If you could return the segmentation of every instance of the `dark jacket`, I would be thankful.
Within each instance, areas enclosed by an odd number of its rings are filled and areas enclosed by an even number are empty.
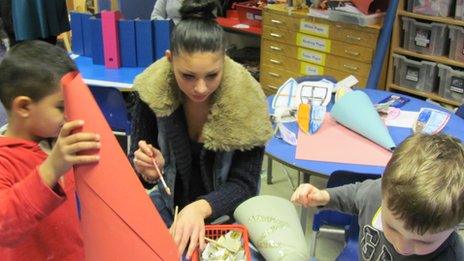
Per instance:
[[[212,106],[207,121],[203,127],[204,146],[200,154],[200,165],[202,181],[208,194],[200,197],[209,202],[213,211],[211,219],[227,214],[231,214],[240,203],[258,193],[259,178],[264,151],[264,145],[271,135],[272,131],[267,111],[267,104],[261,87],[243,67],[226,57],[224,67],[224,73],[221,85],[212,96]],[[178,174],[182,183],[182,191],[173,191],[187,197],[189,190],[189,180],[191,173],[191,151],[187,127],[182,105],[183,95],[178,87],[173,74],[171,64],[164,58],[152,65],[136,78],[134,86],[140,98],[137,103],[133,118],[133,145],[131,149],[131,157],[136,149],[138,141],[143,139],[157,146],[162,152],[165,159],[164,173],[166,181],[171,190],[175,187],[176,178]],[[163,195],[167,206],[173,207],[172,197]]]

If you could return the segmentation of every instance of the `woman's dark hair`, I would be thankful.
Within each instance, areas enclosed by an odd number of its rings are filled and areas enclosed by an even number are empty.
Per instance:
[[[216,17],[213,12],[219,7],[219,3],[215,0],[185,0],[180,8],[181,20],[175,27],[171,35],[171,40],[170,49],[174,56],[182,52],[188,53],[201,52],[210,52],[225,51],[225,37],[223,29],[219,26],[215,20]]]

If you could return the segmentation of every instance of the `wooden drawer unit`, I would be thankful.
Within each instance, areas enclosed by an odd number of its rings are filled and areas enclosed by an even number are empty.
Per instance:
[[[270,13],[264,17],[264,24],[276,29],[284,30],[288,31],[289,30],[336,40],[354,44],[366,47],[371,47],[375,45],[378,37],[379,31],[368,27],[363,27],[320,19],[311,17],[301,18],[273,13]]]
[[[283,4],[273,4],[266,7],[263,11],[263,31],[261,45],[261,67],[260,80],[264,90],[268,93],[273,92],[290,77],[297,77],[305,75],[328,75],[340,80],[350,75],[354,75],[360,82],[359,86],[364,87],[368,78],[380,29],[380,25],[367,27],[331,21],[324,19],[307,16],[307,10],[289,12]],[[378,86],[385,89],[385,72],[384,71]]]

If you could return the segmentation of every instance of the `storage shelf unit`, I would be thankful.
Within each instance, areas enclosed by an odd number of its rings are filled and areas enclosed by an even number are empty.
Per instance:
[[[451,25],[464,27],[464,20],[454,19],[454,10],[452,10],[451,15],[453,17],[447,17],[433,16],[415,13],[407,10],[407,0],[400,0],[394,24],[388,68],[387,79],[387,90],[397,90],[433,100],[442,103],[454,106],[459,106],[462,102],[446,98],[439,95],[438,87],[431,92],[426,92],[416,89],[395,84],[395,74],[394,55],[402,55],[412,60],[420,60],[434,62],[434,63],[448,65],[460,70],[464,70],[464,63],[453,59],[448,58],[447,54],[440,56],[425,54],[403,48],[404,33],[402,17],[407,17],[416,19],[419,22],[441,23],[447,26]],[[447,43],[448,41],[448,35],[447,33],[445,39],[439,39]],[[441,83],[437,80],[436,87]]]

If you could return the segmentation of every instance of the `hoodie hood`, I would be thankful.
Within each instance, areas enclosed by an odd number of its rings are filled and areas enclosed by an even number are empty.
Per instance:
[[[22,148],[31,150],[35,151],[39,151],[41,150],[39,144],[36,142],[19,138],[10,137],[0,136],[0,148],[9,147],[9,148],[22,147]]]
[[[212,150],[245,150],[257,146],[264,146],[273,133],[268,113],[266,98],[259,83],[254,79],[244,67],[225,56],[223,77],[220,86],[212,95],[212,105],[202,132],[205,148]],[[166,58],[162,58],[149,67],[134,80],[134,87],[140,97],[158,117],[166,117],[172,114],[183,102],[184,97],[176,82],[173,72],[171,63]]]

